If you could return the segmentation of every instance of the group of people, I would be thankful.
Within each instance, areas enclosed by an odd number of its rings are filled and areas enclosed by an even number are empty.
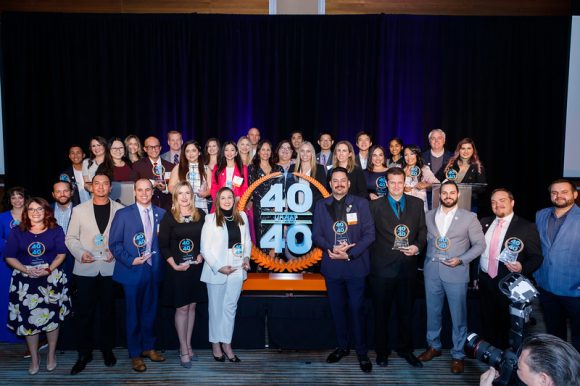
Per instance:
[[[318,138],[319,153],[297,130],[276,145],[262,139],[258,128],[252,128],[236,142],[209,138],[203,147],[197,141],[184,142],[180,132],[170,131],[166,140],[170,150],[162,154],[160,140],[152,135],[142,142],[134,134],[125,139],[92,137],[87,159],[81,145],[69,147],[70,166],[53,186],[54,205],[41,198],[30,198],[24,187],[7,190],[10,210],[0,215],[0,250],[9,267],[1,266],[9,329],[25,338],[31,354],[30,374],[39,372],[38,336],[45,333],[49,346],[46,368],[50,371],[56,367],[55,350],[59,325],[71,311],[70,281],[74,281],[75,324],[80,331],[92,331],[97,314],[113,315],[114,282],[121,284],[125,295],[127,344],[134,371],[146,371],[145,358],[161,362],[166,359],[156,350],[153,324],[159,303],[175,308],[175,326],[180,343],[179,362],[187,368],[197,357],[190,347],[197,302],[209,302],[209,336],[215,361],[240,362],[231,347],[236,308],[244,279],[250,268],[251,244],[259,244],[265,230],[260,202],[274,183],[282,183],[285,189],[296,183],[309,184],[312,191],[312,242],[324,252],[319,271],[324,275],[337,337],[337,347],[326,360],[333,364],[349,353],[351,332],[362,372],[373,371],[365,340],[364,294],[368,285],[374,308],[376,365],[387,366],[391,349],[415,368],[441,355],[442,310],[446,298],[451,312],[453,341],[451,373],[464,372],[463,347],[467,334],[467,287],[471,279],[480,291],[483,337],[499,348],[508,348],[509,316],[507,299],[498,291],[498,281],[513,271],[536,279],[549,333],[567,340],[566,320],[571,319],[573,347],[580,348],[580,260],[573,253],[580,248],[580,210],[575,204],[578,192],[569,180],[555,180],[549,188],[554,207],[539,211],[534,225],[514,213],[515,199],[510,191],[501,187],[490,194],[494,216],[479,220],[474,212],[486,181],[485,172],[472,139],[461,139],[454,154],[445,149],[445,133],[437,128],[428,134],[430,149],[424,152],[395,138],[389,141],[388,152],[365,131],[356,135],[357,155],[350,141],[335,141],[331,133],[323,132]],[[413,352],[413,309],[418,267],[423,267],[427,313],[427,350],[416,357]],[[100,323],[100,347],[106,366],[115,366],[114,331],[109,323]],[[134,181],[135,204],[125,207],[109,198],[114,181]],[[70,373],[80,373],[92,359],[94,344],[90,333],[78,340],[78,359]],[[459,208],[459,183],[474,183],[471,211]],[[518,238],[524,246],[508,263],[499,259],[507,239]],[[281,175],[257,186],[245,208],[238,210],[238,201],[252,183],[274,172]],[[398,325],[397,342],[390,342],[387,324],[394,306]],[[439,201],[432,208],[430,187],[439,183]],[[331,196],[325,199],[311,179],[330,190]],[[293,171],[310,177],[310,181],[293,175]]]

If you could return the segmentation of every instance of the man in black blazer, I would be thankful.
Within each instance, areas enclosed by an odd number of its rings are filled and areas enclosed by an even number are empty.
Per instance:
[[[482,329],[481,336],[493,345],[501,349],[509,347],[510,316],[509,311],[510,300],[497,288],[499,281],[512,272],[517,272],[531,279],[533,273],[542,265],[543,259],[538,232],[534,224],[516,215],[513,210],[515,202],[512,193],[506,189],[500,188],[493,191],[491,197],[491,208],[495,215],[481,219],[481,224],[485,234],[486,248],[477,265],[479,269],[477,284],[479,288]],[[524,242],[524,247],[517,257],[517,261],[508,264],[498,261],[497,257],[504,248],[505,242],[514,236]]]
[[[371,202],[370,207],[375,226],[376,239],[371,248],[371,272],[369,278],[375,313],[375,348],[377,355],[377,365],[386,367],[393,342],[389,345],[388,338],[389,334],[388,325],[392,304],[395,303],[398,323],[398,341],[395,348],[398,354],[414,367],[422,367],[422,363],[413,354],[412,319],[415,294],[417,267],[417,255],[425,247],[427,231],[425,220],[423,200],[404,194],[405,172],[397,167],[387,170],[387,180],[388,194]],[[394,250],[396,239],[395,230],[401,231],[400,225],[405,225],[408,234],[400,233],[397,240],[402,241],[406,238],[409,247]]]

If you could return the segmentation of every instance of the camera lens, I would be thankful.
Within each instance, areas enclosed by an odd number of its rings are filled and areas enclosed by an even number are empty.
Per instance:
[[[464,346],[464,350],[467,356],[471,358],[476,359],[482,362],[499,369],[500,365],[502,361],[503,351],[493,346],[481,338],[475,333],[470,333],[467,338]]]

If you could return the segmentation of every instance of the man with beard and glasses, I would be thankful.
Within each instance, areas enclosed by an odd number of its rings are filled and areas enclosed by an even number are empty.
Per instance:
[[[53,205],[54,212],[54,216],[59,226],[61,226],[65,235],[66,233],[71,219],[73,206],[73,188],[71,183],[67,181],[59,181],[53,184],[53,188],[52,195],[55,201]],[[71,277],[74,263],[74,257],[67,251],[65,260],[62,265],[63,270],[69,278]]]
[[[350,183],[347,169],[337,166],[330,173],[331,196],[316,203],[313,219],[313,242],[324,251],[320,270],[325,278],[326,287],[337,338],[337,347],[327,358],[327,363],[336,363],[349,354],[349,336],[354,337],[354,343],[360,367],[363,372],[367,373],[373,371],[366,346],[364,300],[366,278],[370,272],[369,248],[375,239],[375,229],[369,206],[368,200],[349,194]]]
[[[575,202],[579,194],[571,181],[564,179],[558,179],[550,184],[549,189],[551,201],[555,206],[539,210],[536,215],[536,223],[540,236],[542,250],[544,258],[542,265],[534,274],[540,293],[540,302],[544,313],[547,332],[567,341],[567,328],[566,319],[570,318],[571,338],[571,344],[580,352],[580,210]]]
[[[435,357],[440,356],[442,346],[440,336],[442,325],[442,314],[445,298],[447,298],[452,321],[452,339],[453,343],[451,369],[452,374],[461,374],[464,370],[464,353],[463,348],[467,335],[467,304],[466,297],[469,278],[469,263],[483,253],[486,247],[485,240],[481,225],[474,213],[457,207],[458,199],[460,194],[456,183],[452,181],[446,181],[441,186],[439,207],[426,213],[427,237],[427,249],[424,267],[427,313],[427,337],[428,349],[417,358],[424,362],[429,361]]]

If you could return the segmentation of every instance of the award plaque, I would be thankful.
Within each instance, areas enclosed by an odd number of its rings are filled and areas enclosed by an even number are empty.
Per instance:
[[[349,244],[349,241],[347,233],[348,231],[348,225],[346,221],[338,220],[340,221],[336,221],[333,225],[333,230],[335,234],[335,245],[348,244]]]
[[[93,241],[94,250],[91,252],[95,260],[104,260],[108,258],[107,254],[106,253],[106,249],[105,236],[102,234],[98,234],[94,236]]]
[[[20,225],[20,221],[18,220],[13,219],[11,220],[9,225],[10,229],[12,229]]]
[[[413,177],[418,178],[421,174],[421,170],[418,166],[414,166],[409,169],[409,173],[410,177]]]
[[[377,196],[382,197],[386,195],[388,190],[387,185],[387,181],[385,176],[381,176],[376,179],[376,192]]]
[[[138,257],[140,257],[146,252],[147,248],[147,240],[146,235],[142,232],[137,232],[133,237],[133,244],[137,247],[138,253]]]
[[[235,244],[234,244],[231,250],[232,250],[233,259],[232,260],[232,268],[234,268],[238,270],[241,270],[243,263],[243,247],[241,243],[237,243]]]
[[[181,257],[181,264],[196,264],[196,257],[193,253],[194,248],[194,244],[192,240],[188,238],[186,238],[179,241],[178,247],[181,254],[180,259]]]
[[[450,240],[447,237],[443,236],[439,236],[435,241],[435,253],[432,260],[435,261],[446,261],[450,260],[450,256],[448,255],[447,250],[450,248],[451,244]]]
[[[160,181],[164,180],[165,169],[160,160],[159,162],[160,163],[152,167],[152,172],[155,177],[155,179]]]
[[[512,263],[516,261],[519,253],[523,250],[524,244],[522,240],[516,237],[511,237],[504,242],[504,247],[505,247],[498,257],[498,261],[505,263]]]
[[[59,176],[59,180],[62,181],[72,183],[71,179],[69,175],[65,173],[64,173]]]
[[[454,169],[449,169],[446,173],[446,179],[451,181],[455,181],[457,178],[457,171]]]
[[[392,249],[395,250],[399,250],[408,248],[409,246],[408,238],[409,238],[410,231],[409,227],[404,224],[398,224],[394,229],[395,240]]]
[[[31,266],[41,266],[46,264],[42,256],[45,254],[46,248],[43,243],[38,241],[33,241],[35,242],[30,243],[27,249],[28,253],[31,258]]]

